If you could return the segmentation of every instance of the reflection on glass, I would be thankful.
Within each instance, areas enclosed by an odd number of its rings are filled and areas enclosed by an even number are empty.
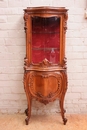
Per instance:
[[[55,63],[56,59],[56,54],[54,48],[52,48],[50,55],[50,61],[53,63]]]
[[[49,60],[50,62],[58,64],[57,63],[59,62],[59,58],[60,44],[60,18],[54,17],[47,18],[37,17],[33,17],[32,20],[32,62],[34,63],[38,63],[45,59],[45,58]]]

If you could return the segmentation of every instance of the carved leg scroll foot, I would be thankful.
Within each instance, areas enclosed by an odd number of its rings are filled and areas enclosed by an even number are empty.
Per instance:
[[[60,100],[60,104],[61,114],[63,121],[64,125],[66,125],[67,121],[67,120],[64,115],[64,114],[66,111],[63,107],[63,100]]]
[[[25,111],[25,113],[27,117],[25,120],[27,126],[29,123],[29,122],[31,115],[31,98],[29,96],[28,100],[29,98],[28,103],[29,103],[28,107]]]
[[[67,119],[65,118],[63,120],[65,126],[67,122]]]
[[[27,126],[29,123],[29,118],[28,116],[25,120]]]
[[[65,126],[67,122],[67,120],[64,116],[63,114],[63,121]],[[64,114],[66,112],[65,108],[64,110],[63,108]]]
[[[27,117],[25,120],[27,126],[29,124],[29,120],[31,115],[31,111],[28,110],[28,107],[25,111],[25,113]]]

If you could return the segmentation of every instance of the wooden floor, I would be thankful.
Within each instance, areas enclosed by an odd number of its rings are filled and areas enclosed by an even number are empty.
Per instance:
[[[75,114],[70,115],[66,115],[66,116],[68,120],[67,124],[65,125],[64,126],[60,115],[37,115],[33,116],[32,114],[29,124],[30,125],[25,125],[25,121],[24,121],[26,117],[25,114],[16,114],[12,115],[0,114],[0,130],[87,130],[87,114],[85,115],[86,114],[80,115],[73,115]]]

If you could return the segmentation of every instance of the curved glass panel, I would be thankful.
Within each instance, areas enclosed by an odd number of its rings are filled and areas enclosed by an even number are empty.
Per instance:
[[[51,62],[57,64],[58,64],[60,55],[59,51],[60,53],[60,18],[54,17],[47,18],[37,17],[33,17],[32,20],[32,61],[33,63],[37,63],[42,62],[45,58]]]

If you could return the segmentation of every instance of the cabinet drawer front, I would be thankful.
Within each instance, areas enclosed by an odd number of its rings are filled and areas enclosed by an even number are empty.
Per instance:
[[[62,82],[61,75],[60,75],[56,73],[38,73],[40,72],[36,73],[34,73],[34,72],[30,74],[29,79],[29,89],[33,96],[37,96],[43,98],[44,97],[51,98],[55,96],[56,95],[60,94],[60,93],[62,89],[61,85],[62,87]]]

